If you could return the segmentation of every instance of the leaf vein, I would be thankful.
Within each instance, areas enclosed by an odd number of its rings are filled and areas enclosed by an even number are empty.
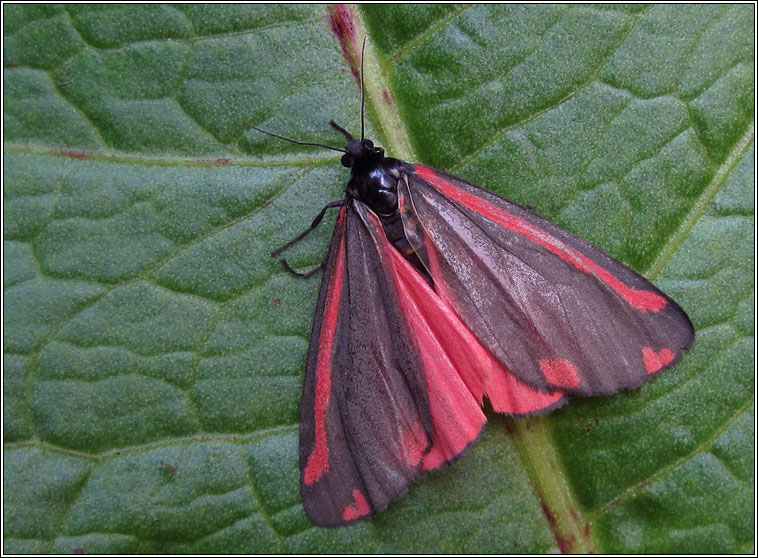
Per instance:
[[[730,172],[739,162],[754,140],[754,122],[751,121],[745,133],[730,152],[724,162],[716,171],[711,181],[701,194],[681,221],[677,229],[661,247],[655,259],[646,271],[646,275],[649,280],[654,281],[662,271],[665,265],[693,230],[697,222],[705,213],[710,203],[726,182]]]
[[[595,71],[590,73],[587,79],[561,98],[534,112],[528,116],[520,120],[505,126],[486,141],[464,157],[453,166],[454,170],[463,168],[500,140],[506,134],[511,131],[522,127],[543,115],[557,108],[576,96],[592,84],[598,81],[598,77],[602,69],[615,53],[618,49],[631,34],[639,20],[639,16],[632,16],[634,21],[627,31],[621,35],[615,46],[609,52],[603,60],[599,62]]]
[[[715,429],[712,434],[695,447],[692,451],[669,464],[648,477],[621,492],[617,497],[589,512],[590,519],[594,521],[619,504],[631,498],[648,486],[659,480],[683,464],[689,461],[698,455],[705,452],[705,448],[712,446],[715,440],[740,418],[741,415],[745,412],[755,403],[751,393],[745,401],[720,428]]]

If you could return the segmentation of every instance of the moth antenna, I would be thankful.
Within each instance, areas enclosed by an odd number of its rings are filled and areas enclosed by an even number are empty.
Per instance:
[[[316,146],[333,150],[344,153],[347,152],[343,149],[334,147],[322,144],[310,142],[304,142],[296,140],[272,133],[261,129],[255,126],[250,126],[249,128],[255,129],[255,130],[265,134],[271,136],[299,145]]]
[[[361,70],[360,74],[361,76],[361,141],[365,140],[365,136],[364,129],[365,131],[364,118],[365,94],[364,77],[364,59],[366,40],[366,36],[364,36],[361,53]]]

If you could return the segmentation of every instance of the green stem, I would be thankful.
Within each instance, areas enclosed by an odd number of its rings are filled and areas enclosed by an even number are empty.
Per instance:
[[[529,417],[521,419],[509,419],[513,427],[514,445],[541,502],[543,511],[550,525],[560,549],[564,553],[572,553],[585,554],[597,552],[598,546],[592,537],[591,523],[584,518],[561,472],[562,467],[551,438],[550,420],[546,417]]]

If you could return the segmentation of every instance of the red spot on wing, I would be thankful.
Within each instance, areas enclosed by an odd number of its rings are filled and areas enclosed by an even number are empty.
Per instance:
[[[675,354],[668,348],[664,348],[656,353],[651,347],[644,347],[642,350],[642,356],[644,365],[647,372],[649,374],[655,373],[671,362],[675,358]]]
[[[345,258],[344,236],[341,236],[336,252],[336,260],[329,284],[320,334],[320,348],[317,359],[314,411],[314,422],[315,438],[314,447],[308,458],[303,477],[304,483],[309,485],[318,480],[323,474],[329,470],[329,452],[327,441],[325,420],[331,392],[331,358],[337,322],[342,287]],[[342,226],[346,208],[342,208],[339,214],[337,226]]]
[[[550,383],[558,386],[570,388],[579,388],[579,379],[576,367],[568,360],[560,358],[554,359],[541,359],[539,362],[540,369]]]
[[[357,489],[352,490],[353,503],[346,505],[343,510],[342,516],[345,521],[352,520],[361,517],[370,513],[370,508],[364,496],[361,491]]]
[[[667,302],[665,298],[651,291],[630,288],[605,269],[601,267],[591,259],[528,221],[510,213],[481,198],[455,186],[427,167],[416,165],[415,170],[418,175],[448,197],[500,225],[521,235],[546,249],[584,273],[592,274],[618,294],[633,307],[641,311],[658,312],[666,306]]]

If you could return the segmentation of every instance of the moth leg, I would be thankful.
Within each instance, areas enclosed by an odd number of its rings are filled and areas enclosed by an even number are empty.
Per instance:
[[[345,204],[345,200],[336,200],[338,201],[333,201],[326,204],[315,218],[308,228],[294,238],[288,241],[273,251],[269,254],[273,257],[277,255],[286,249],[298,242],[319,225],[325,214],[328,209],[338,207],[343,207]]]
[[[329,123],[332,127],[344,135],[345,135],[348,140],[351,141],[354,139],[352,135],[343,128],[337,124],[334,120],[330,120]]]
[[[326,256],[322,262],[309,271],[304,273],[297,272],[290,266],[284,258],[280,259],[280,261],[287,272],[297,277],[303,278],[307,278],[313,275],[319,271],[325,266],[326,262]]]

